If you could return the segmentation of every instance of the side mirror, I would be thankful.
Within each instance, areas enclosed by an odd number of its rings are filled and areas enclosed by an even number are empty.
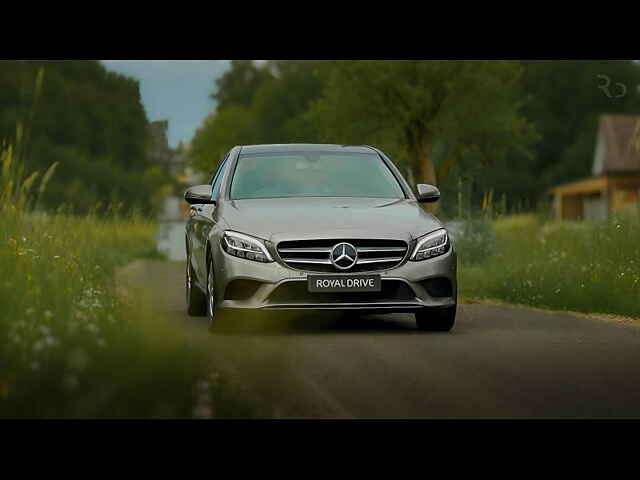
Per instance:
[[[440,196],[440,192],[438,188],[432,185],[428,184],[417,184],[417,200],[422,203],[433,202],[439,200]]]
[[[184,195],[185,201],[190,204],[216,204],[215,200],[212,200],[212,186],[208,184],[206,185],[199,185],[191,187],[187,189]]]

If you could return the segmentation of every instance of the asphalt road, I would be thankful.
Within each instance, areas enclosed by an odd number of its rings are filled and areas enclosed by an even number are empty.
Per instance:
[[[184,311],[183,262],[144,261],[131,264],[121,275],[121,284],[148,290],[157,310],[182,326],[189,341],[204,342],[224,365],[221,370],[232,375],[259,406],[259,416],[309,418],[384,418],[541,417],[545,418],[640,417],[640,323],[624,323],[568,314],[484,304],[464,304],[459,306],[457,325],[451,333],[425,333],[416,331],[413,315],[398,314],[363,316],[336,313],[288,315],[272,313],[253,317],[226,317],[209,333],[204,318],[189,318]]]

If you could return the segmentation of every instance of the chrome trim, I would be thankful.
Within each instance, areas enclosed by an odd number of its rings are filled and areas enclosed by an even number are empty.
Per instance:
[[[306,248],[287,248],[278,250],[281,253],[331,253],[332,248]],[[403,252],[408,249],[401,247],[367,247],[365,248],[356,248],[358,253],[385,252]]]
[[[259,307],[262,309],[269,309],[280,310],[289,309],[293,310],[300,309],[331,310],[339,309],[358,310],[398,309],[396,308],[413,310],[416,309],[421,309],[425,307],[425,303],[419,303],[415,302],[388,302],[352,303],[286,303],[270,304]]]
[[[331,265],[331,261],[329,259],[325,260],[319,259],[306,259],[302,258],[304,259],[282,259],[286,262],[293,263],[298,263],[319,264],[324,264]]]
[[[278,250],[280,254],[281,253],[331,253],[332,249],[330,248],[285,248],[287,249],[282,249]]]
[[[357,248],[358,253],[381,252],[396,252],[394,251],[404,252],[408,249],[407,248],[399,247],[368,247],[364,248]]]
[[[318,270],[313,269],[312,265],[332,265],[337,271],[337,273],[349,273],[357,266],[371,265],[373,272],[382,269],[394,268],[402,264],[411,255],[411,245],[405,241],[402,242],[407,246],[385,246],[375,247],[377,246],[358,247],[348,242],[340,242],[330,247],[290,247],[280,248],[276,244],[275,249],[282,263],[291,268],[310,272]],[[348,243],[355,248],[357,258],[355,263],[348,268],[342,268],[331,261],[333,250],[342,243]],[[399,255],[381,259],[380,255],[373,258],[361,258],[360,253],[365,254],[372,254],[379,253],[383,255],[396,253]],[[324,254],[319,258],[299,258],[305,253]],[[379,240],[383,242],[391,239],[365,239],[368,240]],[[359,272],[352,273],[366,273],[367,270]],[[376,270],[374,265],[380,265]],[[289,254],[294,258],[287,257]],[[323,271],[323,273],[331,273],[329,272]],[[324,255],[328,256],[325,260]]]
[[[336,268],[343,271],[348,270],[355,266],[358,261],[358,253],[356,247],[351,244],[347,242],[342,242],[333,246],[329,257],[331,264]],[[339,265],[337,262],[345,257],[347,259],[352,262],[347,266],[344,267]],[[349,256],[346,251],[346,246],[348,246],[355,251],[355,259]],[[334,252],[342,245],[342,254],[338,258],[334,258]]]
[[[388,258],[380,258],[364,259],[360,259],[359,258],[355,265],[362,264],[380,263],[391,262],[397,262],[401,261],[404,257],[392,257]]]

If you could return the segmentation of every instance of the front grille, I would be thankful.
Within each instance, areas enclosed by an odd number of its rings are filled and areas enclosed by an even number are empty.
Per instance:
[[[280,257],[286,265],[292,268],[301,270],[328,273],[332,272],[349,273],[383,270],[395,267],[403,261],[407,253],[408,247],[406,242],[402,240],[372,239],[330,239],[326,240],[310,240],[282,241],[277,246],[277,250]],[[357,263],[348,270],[342,270],[335,267],[330,260],[331,251],[335,245],[345,242],[353,245],[357,251]]]
[[[403,302],[415,301],[415,293],[405,282],[397,280],[383,280],[381,283],[381,291],[377,292],[309,292],[306,281],[290,281],[282,284],[269,296],[268,303],[273,304],[316,304],[349,303]]]

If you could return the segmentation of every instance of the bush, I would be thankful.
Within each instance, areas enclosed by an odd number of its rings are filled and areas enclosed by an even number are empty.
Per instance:
[[[469,265],[476,264],[485,260],[493,254],[495,250],[495,233],[493,224],[490,220],[484,219],[468,219],[470,220],[457,221],[452,224],[447,226],[452,235],[459,258],[461,263]]]
[[[495,222],[496,246],[495,254],[476,265],[464,265],[460,270],[460,291],[462,296],[482,298],[494,298],[516,303],[558,309],[640,316],[640,305],[637,300],[640,289],[640,245],[637,240],[640,236],[640,222],[629,220],[624,221],[616,220],[600,224],[584,222],[557,222],[541,223],[533,216],[523,216]]]

